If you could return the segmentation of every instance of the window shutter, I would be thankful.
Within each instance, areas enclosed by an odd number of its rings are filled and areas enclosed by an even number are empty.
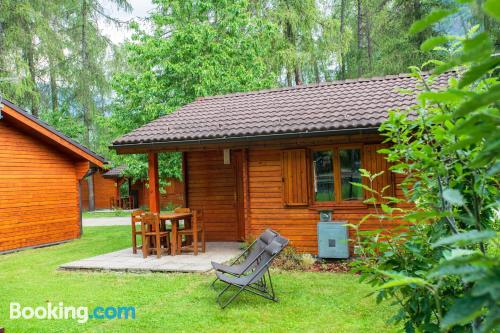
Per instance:
[[[305,149],[296,149],[292,150],[287,150],[282,152],[282,169],[283,201],[285,206],[304,206],[308,205],[307,156]]]
[[[377,193],[381,193],[385,186],[389,186],[383,193],[384,196],[394,196],[394,180],[393,173],[389,170],[390,164],[386,160],[384,154],[376,153],[379,150],[388,146],[385,144],[369,144],[363,146],[363,155],[362,168],[368,170],[372,174],[378,173],[384,170],[384,173],[374,179],[372,187]],[[379,203],[385,201],[380,196],[376,196],[377,202]],[[365,198],[370,198],[372,194],[365,190]],[[365,177],[363,180],[363,184],[369,186],[369,181]]]

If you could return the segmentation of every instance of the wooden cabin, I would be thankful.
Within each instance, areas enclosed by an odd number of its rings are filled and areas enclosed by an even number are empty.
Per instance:
[[[80,181],[94,168],[102,167],[105,162],[104,158],[94,153],[21,109],[8,101],[3,99],[0,110],[0,252],[61,242],[79,237],[81,233]]]
[[[320,210],[333,210],[333,220],[358,224],[363,217],[375,210],[362,202],[367,194],[350,183],[362,181],[359,169],[364,168],[374,172],[385,171],[373,185],[378,191],[388,185],[392,194],[402,198],[401,190],[397,185],[401,180],[400,176],[390,173],[387,161],[377,151],[384,146],[378,128],[388,115],[388,109],[407,108],[415,104],[415,95],[399,94],[398,89],[415,89],[416,80],[406,75],[397,75],[378,78],[350,80],[201,98],[114,141],[113,146],[119,154],[144,153],[149,155],[149,205],[155,211],[159,210],[158,177],[158,152],[183,152],[183,170],[185,182],[185,206],[199,210],[206,227],[208,240],[233,241],[248,239],[270,226],[291,240],[291,244],[301,251],[317,253],[317,226]],[[380,225],[374,219],[362,223],[361,230],[394,226],[389,224]],[[443,77],[436,83],[445,85],[447,78]]]
[[[89,211],[90,206],[89,202],[93,199],[93,206],[94,210],[110,209],[110,203],[113,198],[116,198],[117,189],[117,185],[115,179],[108,179],[103,176],[108,171],[101,168],[88,177],[92,177],[93,187],[93,194],[89,193],[88,178],[84,179],[86,180],[82,182],[82,209],[85,211]]]
[[[121,165],[109,170],[101,169],[88,177],[93,177],[93,196],[89,194],[88,182],[82,182],[82,206],[85,211],[89,211],[89,202],[93,197],[95,210],[120,208],[123,209],[137,209],[135,208],[149,209],[149,195],[147,187],[147,181],[143,180],[133,181],[124,175],[125,165]],[[182,206],[184,202],[183,196],[184,188],[183,184],[180,180],[173,178],[164,179],[167,184],[160,192],[160,205],[162,209]],[[120,193],[120,187],[126,182],[126,194]],[[119,204],[125,202],[125,206]],[[119,200],[126,198],[130,200]],[[131,205],[127,205],[130,201]]]

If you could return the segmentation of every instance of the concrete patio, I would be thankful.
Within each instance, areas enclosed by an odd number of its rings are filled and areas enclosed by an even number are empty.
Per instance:
[[[184,253],[180,255],[172,256],[163,256],[159,259],[154,255],[143,258],[142,253],[133,254],[131,248],[125,249],[80,260],[61,265],[58,269],[67,270],[117,271],[126,272],[205,272],[212,270],[211,261],[222,262],[227,262],[241,253],[240,243],[234,242],[207,242],[207,249],[206,253],[199,253],[197,257],[190,253]]]

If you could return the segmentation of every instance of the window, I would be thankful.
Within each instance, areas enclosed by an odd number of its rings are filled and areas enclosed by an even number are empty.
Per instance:
[[[313,169],[314,197],[316,202],[335,201],[334,192],[333,162],[333,151],[315,151],[312,156],[313,162]]]
[[[336,146],[328,149],[323,149],[313,150],[311,154],[314,198],[315,203],[326,203],[352,201],[359,201],[363,200],[363,192],[361,188],[351,184],[361,182],[361,177],[359,169],[361,168],[361,148],[355,147],[341,147]]]
[[[362,200],[363,198],[362,187],[352,185],[352,183],[361,183],[361,176],[359,170],[361,167],[361,153],[360,149],[340,149],[339,152],[340,165],[341,183],[341,199],[346,201],[357,200]]]

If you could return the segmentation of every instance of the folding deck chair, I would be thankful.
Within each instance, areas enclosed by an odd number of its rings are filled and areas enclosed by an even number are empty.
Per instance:
[[[228,306],[242,291],[246,291],[276,302],[279,300],[276,297],[272,283],[269,267],[274,259],[288,244],[288,239],[280,236],[277,236],[264,250],[257,260],[257,263],[251,273],[247,275],[237,276],[230,276],[218,271],[216,273],[218,280],[227,284],[227,286],[221,291],[217,297],[217,302],[222,309]],[[231,286],[237,287],[238,291],[225,302],[222,301],[222,296],[228,291]]]
[[[262,233],[248,248],[229,265],[226,265],[215,262],[211,262],[213,268],[217,271],[235,276],[241,276],[256,264],[258,259],[266,247],[278,236],[278,233],[269,228]],[[214,289],[215,287],[215,283],[220,279],[216,278],[211,284]],[[243,257],[245,259],[240,262]]]

